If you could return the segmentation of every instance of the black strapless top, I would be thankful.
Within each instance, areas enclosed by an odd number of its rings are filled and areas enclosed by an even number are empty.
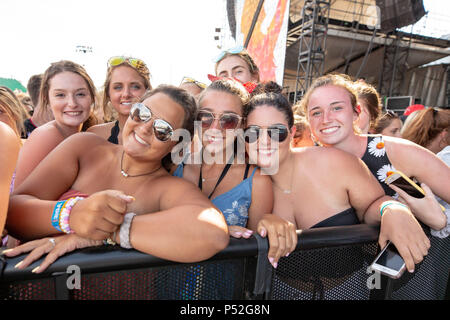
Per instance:
[[[114,123],[116,124],[112,127],[110,136],[107,140],[112,143],[115,144],[119,144],[118,137],[120,130],[119,126],[119,122],[118,120]]]
[[[360,222],[358,218],[354,208],[350,207],[352,208],[347,209],[328,218],[312,226],[311,228],[329,227],[349,225],[360,224]]]

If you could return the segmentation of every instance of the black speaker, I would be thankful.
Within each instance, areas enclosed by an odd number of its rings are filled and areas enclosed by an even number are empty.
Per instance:
[[[388,32],[414,23],[421,19],[426,13],[423,4],[423,0],[376,0],[376,5],[379,7],[381,15],[381,31]]]

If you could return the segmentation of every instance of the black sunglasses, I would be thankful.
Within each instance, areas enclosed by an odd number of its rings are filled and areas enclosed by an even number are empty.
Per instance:
[[[172,136],[174,131],[172,127],[169,123],[164,120],[160,119],[155,119],[152,126],[154,131],[155,137],[159,140],[163,142],[168,141]],[[151,120],[153,115],[151,110],[145,104],[141,103],[134,103],[130,111],[130,116],[132,120],[139,122],[147,122]]]
[[[288,137],[289,131],[287,127],[278,123],[277,125],[272,125],[266,128],[268,134],[271,139],[275,141],[282,142]],[[247,143],[253,143],[259,139],[261,132],[264,128],[255,125],[251,125],[245,129],[244,138]]]
[[[229,130],[236,129],[239,125],[242,119],[242,117],[236,114],[232,113],[225,113],[219,114],[215,113],[205,110],[199,110],[196,119],[201,122],[203,130],[209,128],[213,123],[215,119],[219,119],[219,124],[222,129]]]

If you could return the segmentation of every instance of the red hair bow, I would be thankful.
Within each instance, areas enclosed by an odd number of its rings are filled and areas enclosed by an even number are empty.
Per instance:
[[[232,79],[237,81],[243,85],[247,91],[247,92],[251,94],[256,87],[257,85],[257,83],[252,82],[248,82],[244,83],[238,79],[236,78],[225,77],[221,77],[215,76],[211,74],[208,74],[207,76],[209,80],[213,82],[217,80],[226,79]]]

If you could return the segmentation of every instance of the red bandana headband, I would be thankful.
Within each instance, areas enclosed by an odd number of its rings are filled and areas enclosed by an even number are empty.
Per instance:
[[[244,83],[238,79],[237,78],[221,77],[215,76],[211,74],[208,74],[208,79],[213,82],[217,80],[226,79],[232,79],[237,81],[243,85],[249,94],[251,94],[256,87],[257,85],[257,83],[252,82],[248,82]]]

